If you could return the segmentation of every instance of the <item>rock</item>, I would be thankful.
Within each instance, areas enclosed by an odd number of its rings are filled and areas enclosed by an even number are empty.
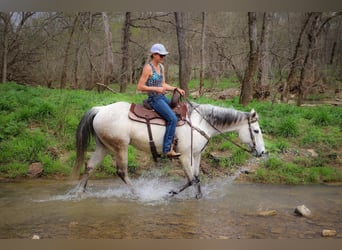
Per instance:
[[[32,239],[40,239],[40,236],[38,235],[33,235]]]
[[[297,206],[294,212],[295,212],[295,214],[306,217],[311,217],[312,215],[311,211],[304,205],[300,205],[302,206]]]
[[[322,231],[322,236],[325,237],[331,237],[336,236],[337,233],[336,230],[331,230],[325,229],[323,230]]]
[[[277,211],[275,210],[269,210],[265,211],[259,211],[258,214],[260,216],[266,217],[271,216],[273,216],[277,214]]]
[[[75,221],[73,221],[69,223],[69,227],[74,227],[79,225],[79,223]]]
[[[275,227],[277,228],[272,228],[271,231],[272,234],[280,234],[284,233],[284,229],[280,227]]]
[[[318,157],[318,155],[315,151],[314,149],[307,149],[307,150],[310,154],[312,157]]]
[[[43,171],[42,164],[39,162],[35,162],[37,163],[33,163],[29,166],[28,171],[28,175],[31,177],[39,177],[41,176]]]

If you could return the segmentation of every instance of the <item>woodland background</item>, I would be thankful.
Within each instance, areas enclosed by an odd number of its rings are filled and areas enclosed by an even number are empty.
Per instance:
[[[83,12],[71,13],[49,12],[0,12],[0,52],[1,82],[13,81],[22,84],[33,86],[41,85],[49,88],[96,89],[101,91],[111,84],[118,84],[123,94],[129,85],[137,83],[143,66],[149,59],[149,48],[154,43],[163,43],[170,52],[165,61],[167,82],[176,84],[188,91],[190,80],[199,80],[197,89],[200,96],[204,91],[204,81],[209,81],[212,87],[219,85],[223,78],[233,78],[238,82],[240,90],[239,103],[246,105],[253,99],[263,99],[275,96],[284,103],[294,98],[298,106],[302,105],[306,95],[325,94],[330,97],[338,96],[342,88],[342,12],[263,13],[249,12],[201,12],[195,13],[185,12]]]

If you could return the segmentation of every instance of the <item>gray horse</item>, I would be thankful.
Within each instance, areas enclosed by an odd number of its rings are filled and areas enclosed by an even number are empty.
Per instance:
[[[129,119],[128,115],[131,104],[126,102],[119,102],[104,106],[93,107],[85,114],[79,123],[76,136],[77,152],[77,160],[74,170],[74,174],[80,175],[80,169],[84,162],[85,158],[85,153],[87,149],[91,135],[95,138],[96,144],[96,148],[91,157],[86,163],[85,172],[78,186],[78,191],[81,192],[85,191],[89,175],[92,173],[96,166],[100,164],[106,155],[110,152],[114,153],[116,163],[117,173],[120,178],[134,189],[128,174],[127,168],[128,162],[128,145],[131,145],[138,149],[146,152],[150,152],[149,136],[146,128],[146,124]],[[260,156],[265,153],[265,148],[262,133],[259,126],[257,113],[253,110],[250,112],[244,112],[229,108],[225,108],[207,104],[197,104],[188,102],[187,105],[188,110],[187,115],[187,124],[177,127],[176,131],[177,143],[177,151],[181,153],[180,160],[187,178],[187,183],[178,190],[169,192],[174,195],[193,185],[196,187],[196,198],[201,198],[202,194],[199,179],[201,154],[211,137],[220,133],[236,131],[238,134],[241,142],[249,146],[251,152],[256,156]],[[162,148],[165,126],[155,125],[151,125],[154,141],[158,152],[161,152]]]

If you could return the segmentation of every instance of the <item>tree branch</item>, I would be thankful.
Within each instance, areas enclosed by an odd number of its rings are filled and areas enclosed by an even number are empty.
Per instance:
[[[101,83],[95,83],[95,84],[105,88],[114,93],[116,94],[118,93],[106,85]]]

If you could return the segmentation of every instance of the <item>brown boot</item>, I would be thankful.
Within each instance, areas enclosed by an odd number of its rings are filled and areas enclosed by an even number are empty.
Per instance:
[[[179,153],[175,152],[172,148],[170,151],[166,153],[166,156],[170,158],[177,158],[181,156],[181,153]]]

